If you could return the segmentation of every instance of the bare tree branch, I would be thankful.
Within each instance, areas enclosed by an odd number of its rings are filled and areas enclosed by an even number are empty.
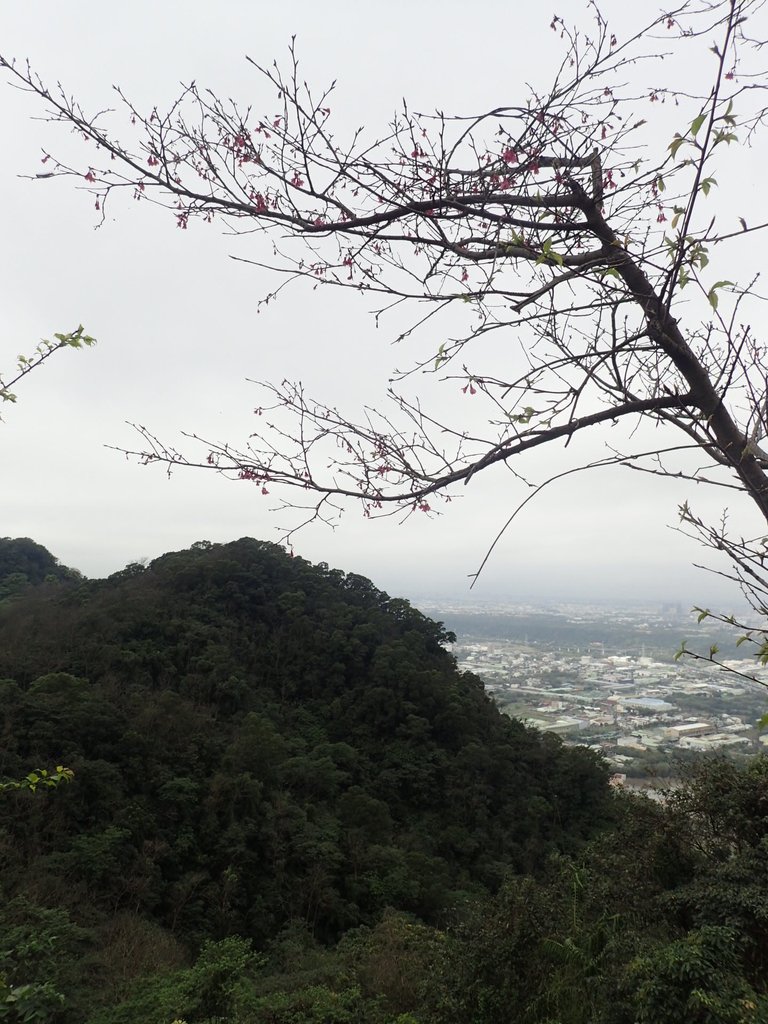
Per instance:
[[[341,503],[357,499],[367,515],[434,511],[431,501],[501,462],[510,466],[537,449],[619,421],[648,422],[658,428],[658,448],[626,452],[619,460],[657,474],[737,488],[768,521],[768,454],[759,442],[768,434],[766,350],[748,321],[756,292],[755,252],[746,253],[750,279],[742,285],[714,266],[757,237],[768,221],[764,208],[747,210],[736,232],[732,210],[719,222],[718,177],[730,147],[753,145],[767,123],[764,9],[761,0],[690,0],[655,16],[633,36],[618,40],[593,4],[588,31],[554,16],[551,26],[563,42],[563,59],[548,88],[480,114],[419,114],[404,106],[377,137],[362,130],[338,139],[333,120],[334,84],[316,94],[303,82],[293,48],[286,72],[249,61],[266,92],[262,114],[190,83],[167,111],[141,112],[117,89],[117,110],[88,114],[60,87],[50,88],[28,67],[0,57],[11,83],[39,97],[50,118],[89,142],[88,157],[80,164],[44,152],[45,177],[69,176],[103,208],[124,195],[168,209],[182,231],[198,219],[217,220],[233,235],[253,236],[253,257],[233,257],[274,272],[277,283],[261,300],[271,302],[293,284],[345,288],[367,296],[377,323],[395,308],[419,307],[398,339],[412,344],[446,316],[471,326],[392,374],[385,404],[354,417],[306,396],[301,383],[260,383],[263,400],[252,437],[240,445],[186,435],[203,453],[181,451],[139,426],[143,445],[131,454],[148,463],[201,467],[255,483],[264,491],[281,486],[306,493],[307,502],[286,498],[304,521],[334,521]],[[467,397],[446,412],[428,407],[417,381],[427,378]],[[748,572],[755,550],[726,544],[744,586],[760,585]],[[507,343],[497,365],[485,366],[479,340],[501,332]],[[703,463],[693,469],[683,460],[694,445]]]

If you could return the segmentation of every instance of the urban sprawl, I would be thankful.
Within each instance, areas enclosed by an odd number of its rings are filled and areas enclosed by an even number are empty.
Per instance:
[[[452,651],[461,667],[479,676],[502,710],[541,729],[558,734],[568,743],[579,743],[601,749],[615,769],[614,783],[650,785],[654,777],[675,777],[682,762],[704,752],[749,753],[768,740],[757,724],[768,708],[768,669],[741,655],[730,643],[731,656],[715,655],[733,671],[729,672],[705,660],[674,656],[686,636],[697,638],[695,621],[677,605],[627,609],[562,605],[544,610],[526,605],[480,613],[457,607],[440,609],[449,624],[458,614],[462,627]],[[755,683],[736,673],[755,676]],[[703,647],[709,655],[708,636]]]

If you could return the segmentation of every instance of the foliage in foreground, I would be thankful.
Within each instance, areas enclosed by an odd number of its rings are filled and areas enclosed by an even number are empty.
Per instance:
[[[322,948],[300,927],[286,929],[258,955],[240,937],[205,946],[193,967],[148,979],[120,1005],[99,1012],[92,1024],[167,1024],[177,1012],[191,1024],[226,1021],[236,1024],[353,1024],[448,1024],[459,1020],[488,1024],[644,1024],[757,1024],[768,1019],[766,960],[768,953],[768,902],[762,882],[768,867],[764,807],[768,785],[768,760],[759,757],[745,769],[717,760],[701,766],[665,807],[637,798],[618,798],[616,822],[576,857],[552,857],[540,878],[512,874],[496,894],[473,898],[442,928],[431,927],[402,912],[388,911],[376,925],[352,930],[332,949]]]

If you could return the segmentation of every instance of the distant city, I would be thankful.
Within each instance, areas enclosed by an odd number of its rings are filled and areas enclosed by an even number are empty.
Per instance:
[[[442,603],[424,608],[458,636],[452,650],[461,668],[477,674],[502,710],[545,731],[556,733],[568,744],[579,743],[601,750],[615,770],[614,784],[653,788],[659,780],[676,780],[687,761],[713,751],[735,757],[760,749],[764,739],[756,723],[768,710],[768,669],[749,657],[749,644],[736,647],[737,634],[706,619],[699,625],[688,609],[676,603],[621,606],[568,604],[476,606],[466,602]],[[674,659],[684,640],[687,648],[708,657],[712,644],[718,647],[717,659],[731,670],[685,656]]]

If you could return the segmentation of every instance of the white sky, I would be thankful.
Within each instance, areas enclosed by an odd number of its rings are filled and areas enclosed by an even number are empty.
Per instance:
[[[248,243],[223,237],[216,226],[177,231],[170,217],[140,204],[116,204],[98,232],[92,198],[66,181],[29,182],[18,175],[39,170],[40,149],[68,144],[62,130],[29,118],[42,112],[37,103],[5,86],[0,89],[2,220],[0,365],[7,374],[18,352],[30,352],[39,338],[83,324],[100,342],[94,351],[60,353],[18,388],[19,403],[3,408],[0,442],[2,481],[0,535],[32,537],[89,575],[105,575],[132,561],[205,539],[224,541],[247,535],[275,541],[286,517],[270,511],[275,494],[263,499],[255,487],[192,471],[167,476],[160,467],[141,468],[105,446],[138,443],[125,421],[140,422],[171,443],[183,429],[238,443],[251,430],[256,394],[245,378],[302,378],[309,393],[350,410],[380,400],[390,368],[408,361],[404,350],[391,351],[386,323],[377,331],[356,294],[326,294],[299,287],[257,317],[255,301],[272,287],[265,273],[226,259],[233,250],[248,255]],[[166,105],[189,79],[270,112],[275,101],[243,58],[246,53],[263,63],[284,59],[293,33],[306,79],[319,85],[336,78],[335,124],[383,126],[404,95],[413,108],[474,113],[523,98],[525,80],[545,85],[559,50],[546,13],[494,0],[472,6],[448,0],[373,5],[356,2],[202,3],[195,0],[117,4],[29,0],[0,7],[2,50],[30,63],[51,84],[59,79],[91,112],[112,104],[110,85],[119,83],[138,106]],[[515,600],[532,595],[706,600],[716,589],[712,580],[689,568],[698,547],[672,531],[678,502],[689,497],[697,509],[718,510],[723,499],[627,470],[602,470],[555,484],[527,509],[501,543],[474,596]],[[440,519],[370,522],[352,507],[335,532],[315,527],[296,538],[297,554],[370,576],[381,588],[410,596],[467,595],[467,581],[501,524],[524,493],[504,469],[473,482]],[[606,453],[592,440],[527,466],[536,480],[548,470]],[[747,152],[740,157],[743,188],[765,175]],[[575,0],[564,0],[556,9],[565,18],[583,9]],[[625,3],[609,0],[603,10],[622,19]]]

